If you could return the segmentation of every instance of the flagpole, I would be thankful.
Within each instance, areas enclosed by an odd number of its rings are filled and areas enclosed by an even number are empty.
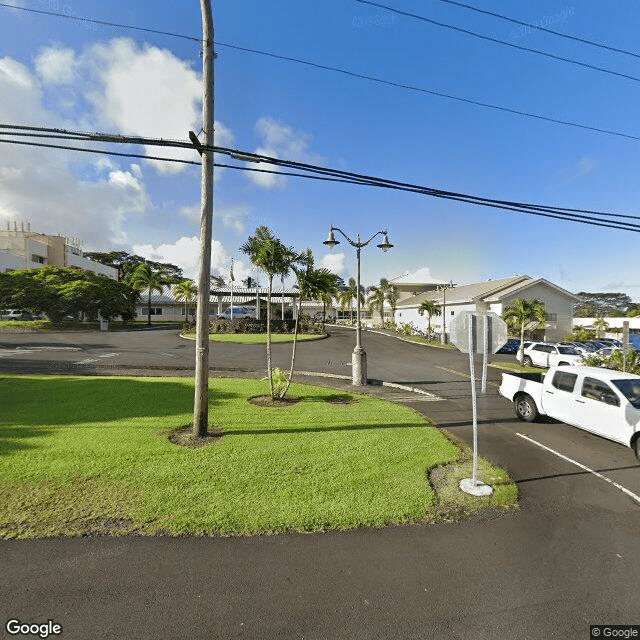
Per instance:
[[[233,319],[233,285],[234,281],[233,266],[233,257],[231,260],[230,278],[231,296],[231,300],[230,307],[231,309],[230,318]]]

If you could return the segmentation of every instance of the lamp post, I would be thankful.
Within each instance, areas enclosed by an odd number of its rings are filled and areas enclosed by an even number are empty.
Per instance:
[[[443,293],[443,305],[442,309],[443,327],[441,341],[443,344],[447,344],[446,329],[446,289],[455,287],[452,279],[450,282],[445,284],[436,286],[436,290]]]
[[[344,237],[352,246],[356,248],[357,262],[357,311],[356,344],[352,356],[352,385],[363,386],[367,384],[367,366],[366,353],[362,347],[361,340],[361,332],[360,281],[361,261],[360,259],[361,249],[369,244],[376,236],[383,235],[383,241],[376,246],[385,252],[394,246],[388,241],[388,233],[386,230],[377,232],[365,242],[361,242],[359,234],[356,237],[356,242],[349,238],[341,229],[331,226],[327,240],[322,243],[326,245],[331,249],[337,245],[339,241],[335,239],[334,231],[341,233]]]

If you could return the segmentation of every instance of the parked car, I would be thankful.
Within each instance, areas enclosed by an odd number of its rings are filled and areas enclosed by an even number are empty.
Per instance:
[[[221,313],[217,317],[223,319],[240,318],[255,318],[256,309],[252,307],[240,306],[233,306],[233,314],[230,306]]]
[[[552,368],[538,381],[531,375],[503,374],[499,393],[514,403],[516,416],[521,420],[532,422],[541,414],[622,444],[633,449],[636,456],[640,461],[640,376],[613,370],[604,370],[596,367],[576,366],[561,366]]]
[[[524,348],[522,363],[525,366],[537,366],[550,367],[560,365],[579,365],[583,364],[583,357],[574,347],[542,342],[536,342]]]
[[[31,314],[27,312],[17,309],[8,309],[0,311],[0,319],[5,320],[31,320],[32,318]]]
[[[623,345],[622,342],[616,339],[610,338],[602,338],[598,341],[612,347],[622,348]]]
[[[502,354],[516,354],[518,350],[520,343],[520,339],[508,339],[506,343],[496,352]]]

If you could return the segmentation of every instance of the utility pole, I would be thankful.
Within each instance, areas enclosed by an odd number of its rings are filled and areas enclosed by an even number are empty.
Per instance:
[[[213,49],[214,33],[211,0],[200,0],[201,5],[203,36],[203,132],[205,149],[198,149],[202,157],[201,213],[199,271],[196,328],[195,398],[194,404],[193,437],[205,437],[208,429],[208,414],[209,338],[210,279],[213,206],[214,118],[214,53]]]

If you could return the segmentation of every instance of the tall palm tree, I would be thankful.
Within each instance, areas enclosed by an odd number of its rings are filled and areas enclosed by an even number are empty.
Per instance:
[[[299,262],[292,264],[292,269],[296,275],[299,292],[298,312],[295,321],[291,363],[288,379],[281,397],[284,397],[288,390],[293,375],[296,350],[299,321],[302,311],[302,299],[316,299],[336,293],[340,277],[325,268],[315,269],[312,251],[308,248],[306,254],[301,254]]]
[[[368,294],[367,303],[369,312],[373,320],[374,312],[378,311],[382,323],[384,323],[384,312],[385,294],[384,290],[380,287],[373,285],[368,288]]]
[[[398,298],[398,290],[396,286],[397,285],[389,284],[388,288],[385,294],[385,298],[390,307],[392,322],[395,322],[395,314],[397,306]]]
[[[350,320],[353,321],[353,304],[354,300],[360,299],[360,304],[364,304],[364,287],[360,285],[360,291],[358,291],[357,282],[355,278],[351,277],[348,281],[347,285],[344,285],[340,293],[338,298],[341,310],[344,310],[346,306],[349,306],[350,314]]]
[[[151,300],[152,292],[156,291],[162,294],[165,282],[162,273],[157,271],[153,271],[150,265],[144,263],[138,265],[134,271],[129,275],[129,284],[135,289],[139,291],[148,289],[148,326],[151,326]]]
[[[544,326],[546,319],[544,303],[536,299],[525,300],[517,298],[510,303],[504,310],[502,314],[502,318],[513,327],[516,327],[520,333],[520,346],[518,352],[518,359],[523,362],[524,346],[523,348],[525,328],[529,325],[538,326]]]
[[[392,317],[394,316],[397,304],[397,287],[393,285],[385,278],[381,278],[379,284],[371,286],[368,290],[369,294],[368,304],[370,313],[376,310],[379,312],[383,326],[384,326],[384,303],[388,303],[391,309]]]
[[[188,312],[188,304],[192,302],[197,295],[197,287],[190,279],[185,279],[173,287],[173,296],[177,301],[184,300],[185,306],[185,320],[189,321]]]
[[[418,312],[421,316],[426,313],[428,317],[428,329],[429,337],[431,334],[431,320],[432,316],[440,316],[442,312],[440,305],[436,302],[432,300],[424,300],[418,308]]]
[[[293,248],[285,246],[273,233],[267,226],[261,226],[256,229],[255,235],[250,237],[241,247],[241,251],[249,256],[252,263],[266,273],[268,277],[267,310],[267,376],[269,380],[271,397],[275,399],[272,371],[271,326],[271,300],[273,280],[275,276],[286,276],[290,270],[292,265],[300,260],[301,256],[295,252]]]

